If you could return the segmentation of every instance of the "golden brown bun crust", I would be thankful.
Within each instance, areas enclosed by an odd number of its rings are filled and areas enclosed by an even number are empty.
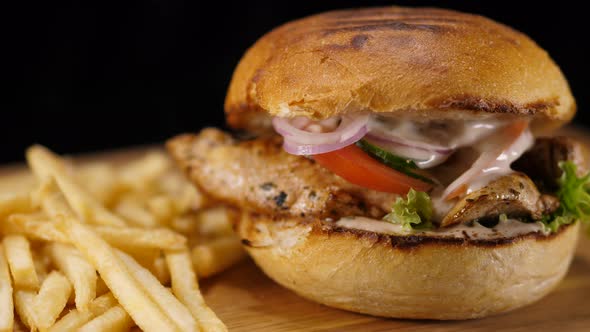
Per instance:
[[[522,33],[483,17],[449,10],[425,8],[384,7],[327,12],[287,23],[266,34],[248,50],[235,70],[225,102],[225,108],[229,125],[239,128],[255,129],[268,119],[267,114],[291,117],[299,115],[320,119],[349,112],[395,112],[432,117],[465,117],[475,114],[506,114],[533,117],[535,127],[554,128],[571,119],[575,112],[575,103],[566,80],[557,66],[543,49]]]
[[[301,220],[271,220],[265,216],[244,214],[237,225],[237,230],[248,252],[267,275],[280,284],[306,298],[337,308],[383,317],[451,320],[478,318],[512,310],[537,301],[553,289],[566,273],[574,253],[578,234],[579,222],[564,228],[552,235],[531,234],[494,241],[458,239],[444,240],[429,237],[393,236],[333,227],[317,222],[308,223]]]

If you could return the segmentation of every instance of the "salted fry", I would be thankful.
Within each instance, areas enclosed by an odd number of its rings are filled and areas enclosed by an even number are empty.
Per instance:
[[[162,332],[167,331],[179,331],[158,305],[154,303],[137,281],[130,275],[127,269],[117,256],[111,247],[103,240],[99,236],[94,234],[88,227],[74,220],[66,218],[60,218],[58,221],[59,227],[65,231],[78,249],[95,268],[119,302],[130,315],[139,327],[146,331]]]
[[[26,332],[30,331],[20,320],[16,319],[15,322],[13,330],[13,332]]]
[[[75,291],[75,302],[77,310],[86,311],[90,302],[96,297],[96,291],[97,275],[95,270],[79,253],[76,249],[70,246],[58,243],[54,243],[48,246],[48,251],[54,264],[68,279],[72,285]]]
[[[118,255],[134,278],[148,291],[149,296],[153,299],[180,329],[182,331],[198,331],[197,323],[187,308],[167,289],[146,269],[140,265],[130,256],[118,250]]]
[[[25,194],[4,193],[0,195],[0,219],[3,219],[7,216],[14,213],[23,213],[28,212],[32,210],[32,205],[30,195]]]
[[[44,281],[48,274],[50,262],[48,258],[35,252],[33,252],[33,262],[35,267],[35,271],[37,275],[40,285]]]
[[[87,311],[80,311],[76,309],[71,310],[53,325],[48,331],[51,332],[73,332],[78,331],[79,327],[85,324],[94,318],[101,315],[109,309],[118,303],[111,293],[107,293],[93,300],[89,305]]]
[[[199,226],[198,221],[195,215],[190,214],[186,215],[179,216],[173,219],[170,223],[170,227],[176,231],[182,233],[182,234],[199,235],[197,232]]]
[[[3,234],[19,234],[37,240],[48,241],[52,241],[64,243],[68,243],[69,239],[60,231],[56,228],[55,224],[47,220],[44,220],[35,215],[13,214],[6,219],[3,223],[0,223],[0,228]]]
[[[14,295],[14,301],[15,309],[19,317],[21,322],[32,331],[36,330],[37,328],[35,321],[35,318],[33,310],[33,306],[35,297],[35,293],[29,291],[17,290]]]
[[[79,216],[86,221],[106,225],[121,226],[125,225],[125,221],[109,211],[96,199],[89,194],[70,177],[68,175],[64,163],[61,158],[42,146],[36,146],[30,147],[27,151],[27,160],[31,168],[37,177],[42,181],[49,179],[53,177],[62,191],[66,199]]]
[[[151,270],[155,277],[159,280],[161,284],[168,284],[170,281],[170,275],[166,261],[164,257],[157,257],[154,261],[152,265],[152,269]]]
[[[74,217],[76,216],[68,204],[62,192],[59,192],[53,177],[42,182],[38,190],[34,194],[35,200],[38,201],[43,210],[50,218],[54,219],[59,216],[70,217]]]
[[[163,249],[178,249],[185,245],[186,241],[185,237],[175,232],[165,228],[147,229],[132,227],[117,227],[111,226],[89,225],[91,229],[112,245],[119,247],[129,247]],[[72,242],[68,238],[62,231],[58,229],[54,223],[46,219],[40,219],[36,216],[22,215],[11,215],[5,223],[0,223],[0,228],[6,234],[22,234],[37,240],[52,241],[63,243],[68,243]]]
[[[108,286],[107,286],[102,278],[99,278],[97,281],[96,290],[96,294],[97,296],[101,296],[109,292]]]
[[[167,196],[163,195],[158,195],[148,200],[147,205],[150,213],[162,224],[168,224],[169,222],[174,216],[177,213],[174,201],[173,199]]]
[[[146,229],[131,227],[121,227],[121,228],[105,226],[95,226],[91,228],[108,242],[115,246],[131,246],[145,248],[170,249],[176,249],[181,248],[185,245],[186,241],[185,237],[175,232],[165,228]]]
[[[27,161],[34,174],[28,174],[27,186],[0,196],[0,332],[20,330],[59,332],[90,331],[227,331],[226,327],[205,303],[195,276],[209,276],[228,268],[244,255],[239,242],[232,234],[232,210],[222,207],[206,209],[206,198],[177,170],[172,168],[170,159],[163,153],[156,152],[118,166],[104,162],[85,163],[77,168],[41,145],[27,149]]]
[[[176,173],[169,173],[162,176],[157,183],[160,190],[170,197],[174,198],[174,201],[176,209],[179,214],[192,210],[196,210],[207,204],[205,196],[199,193],[196,188],[186,181],[182,174]]]
[[[128,331],[134,323],[131,318],[123,308],[119,305],[117,305],[107,310],[107,311],[93,319],[78,329],[79,332],[120,332]]]
[[[39,292],[33,301],[33,314],[37,327],[42,330],[48,329],[56,320],[66,305],[72,290],[72,286],[64,275],[56,271],[52,271],[47,277],[41,286]]]
[[[15,288],[22,289],[37,290],[39,287],[39,281],[33,260],[29,242],[23,235],[9,235],[4,237],[3,242],[4,251],[9,265]]]
[[[117,176],[112,165],[102,162],[95,162],[91,164],[85,165],[79,169],[79,173],[77,177],[79,183],[83,186],[85,190],[103,204],[109,206],[115,198],[117,194],[121,189],[119,188]]]
[[[148,210],[140,205],[139,202],[127,199],[119,202],[114,209],[115,212],[120,215],[132,224],[136,226],[147,228],[153,228],[158,226],[159,224],[154,215],[150,214]]]
[[[149,269],[152,269],[156,259],[161,256],[161,250],[159,249],[150,248],[128,247],[124,247],[122,248],[116,248],[123,251],[134,258],[139,264]]]
[[[147,184],[151,183],[165,172],[170,166],[170,160],[162,153],[153,152],[142,158],[127,164],[120,170],[120,177],[123,183],[133,188],[140,190],[144,189]]]
[[[172,290],[175,296],[185,305],[196,319],[202,331],[227,331],[226,327],[210,308],[206,305],[199,289],[196,276],[192,266],[191,256],[187,248],[180,251],[169,251],[165,253],[166,260],[171,276]]]
[[[231,216],[231,212],[225,207],[217,207],[208,209],[202,211],[197,214],[197,222],[199,233],[204,236],[222,236],[232,234]]]
[[[245,253],[238,238],[234,236],[226,236],[228,237],[219,238],[207,243],[200,244],[194,247],[192,251],[193,264],[196,268],[198,277],[208,277],[223,271],[238,262],[245,257]]]
[[[4,254],[4,250],[0,245],[0,332],[9,332],[13,331],[14,321],[13,289],[12,288],[11,279],[8,264]]]

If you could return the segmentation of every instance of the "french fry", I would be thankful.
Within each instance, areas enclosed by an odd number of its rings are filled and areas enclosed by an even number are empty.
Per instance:
[[[128,163],[120,169],[120,173],[119,174],[122,182],[126,185],[136,190],[144,190],[146,185],[151,183],[165,172],[170,166],[170,160],[162,153],[155,152],[148,154],[144,157],[132,162]]]
[[[109,292],[108,286],[107,286],[102,278],[98,278],[96,286],[96,294],[97,296],[101,296]]]
[[[197,323],[187,308],[177,299],[173,295],[170,291],[160,284],[160,282],[146,269],[140,265],[130,256],[118,250],[117,254],[134,278],[139,282],[149,295],[182,331],[198,331]]]
[[[39,329],[44,330],[48,329],[56,320],[66,305],[72,290],[72,286],[64,275],[56,271],[52,271],[47,277],[41,286],[39,292],[33,301],[32,307],[35,324]]]
[[[158,191],[162,192],[169,196],[175,196],[181,194],[182,192],[187,186],[186,184],[187,182],[183,175],[178,172],[168,172],[163,174],[157,179],[156,184],[158,188]]]
[[[78,331],[81,332],[120,332],[128,331],[134,323],[131,318],[127,313],[120,305],[116,305],[79,328]]]
[[[3,242],[4,251],[9,265],[15,288],[21,289],[36,290],[39,288],[39,281],[33,260],[29,242],[23,235],[9,235],[4,237]]]
[[[241,245],[240,239],[232,235],[216,239],[210,242],[197,245],[192,250],[193,263],[199,277],[209,277],[225,270],[241,260],[245,257],[245,253]]]
[[[167,251],[165,254],[166,260],[171,276],[172,290],[174,294],[189,310],[197,321],[202,331],[227,331],[226,327],[210,308],[206,305],[199,289],[196,276],[192,266],[191,256],[187,248],[180,251]]]
[[[176,207],[174,201],[171,197],[164,195],[158,195],[149,199],[147,203],[148,208],[150,213],[157,219],[160,224],[168,224],[173,217],[177,214]]]
[[[190,235],[198,235],[197,231],[199,226],[197,217],[193,214],[186,214],[177,217],[171,220],[170,225],[171,228],[180,233]]]
[[[47,258],[46,256],[38,254],[38,253],[33,251],[32,253],[33,257],[33,263],[35,267],[35,271],[37,275],[40,284],[43,284],[42,283],[48,275],[49,268],[50,262]]]
[[[170,249],[176,249],[181,248],[185,245],[186,241],[185,237],[175,232],[165,228],[146,229],[130,227],[121,227],[121,228],[105,226],[96,226],[91,228],[108,242],[115,246],[129,246],[145,248]]]
[[[36,179],[31,173],[28,169],[21,169],[17,170],[11,170],[7,172],[3,172],[2,181],[0,181],[0,195],[12,196],[16,195],[17,196],[27,195],[35,186],[37,183]],[[19,211],[22,212],[27,212],[25,211]]]
[[[122,200],[115,206],[114,211],[135,226],[147,228],[153,228],[159,226],[159,223],[153,215],[149,213],[147,209],[140,205],[140,202],[134,200],[126,199]]]
[[[0,332],[18,329],[24,324],[28,329],[54,332],[75,331],[125,331],[141,329],[145,331],[228,331],[224,325],[204,302],[195,275],[208,276],[224,270],[244,255],[238,240],[232,236],[231,211],[224,208],[203,209],[208,202],[177,170],[172,169],[170,160],[162,152],[153,153],[117,168],[107,163],[92,163],[76,168],[44,147],[34,146],[27,151],[27,160],[33,172],[25,189],[0,196],[0,233],[4,237],[0,246]],[[62,315],[64,308],[73,304],[77,307]],[[186,245],[199,243],[191,252]],[[32,249],[29,240],[37,240]],[[162,285],[171,284],[171,290]]]
[[[59,187],[62,191],[67,201],[83,220],[99,224],[117,226],[125,226],[125,221],[109,211],[96,199],[89,194],[70,177],[67,174],[65,166],[61,158],[42,146],[33,146],[27,150],[27,160],[31,168],[40,181],[45,181],[53,177]]]
[[[70,246],[58,243],[48,245],[47,250],[55,266],[68,278],[74,289],[76,308],[81,311],[87,310],[88,305],[96,297],[96,291],[97,275],[94,269],[79,253],[76,249]]]
[[[193,186],[185,182],[185,185],[181,193],[176,202],[179,209],[179,211],[186,212],[191,211],[195,211],[206,206],[208,203],[206,196],[201,193]]]
[[[107,293],[95,299],[89,304],[87,311],[80,311],[76,309],[71,310],[56,322],[53,326],[49,328],[48,332],[73,332],[78,331],[79,327],[85,324],[94,318],[101,315],[109,309],[118,303],[111,293]]]
[[[65,217],[74,217],[76,216],[68,204],[62,192],[59,192],[56,184],[54,178],[50,178],[43,181],[37,190],[33,194],[35,199],[42,208],[46,215],[53,219],[54,219],[61,215]]]
[[[161,257],[158,257],[154,260],[152,265],[152,269],[150,269],[154,275],[160,282],[160,283],[164,285],[169,283],[170,281],[170,274],[164,257],[160,256]]]
[[[130,247],[115,247],[118,249],[126,253],[131,256],[141,265],[153,271],[154,263],[157,258],[161,256],[161,250],[152,248],[146,248],[134,247],[128,246]]]
[[[112,165],[104,162],[96,162],[80,167],[77,177],[79,183],[83,186],[86,191],[106,206],[110,206],[113,202],[117,195],[121,190],[120,186],[118,183],[117,175]]]
[[[16,319],[15,322],[13,329],[14,332],[28,332],[30,331],[20,320]]]
[[[231,212],[225,207],[218,207],[214,208],[206,209],[197,213],[197,222],[200,235],[212,237],[228,235],[233,233],[231,221]]]
[[[14,325],[14,315],[13,292],[7,260],[4,254],[4,250],[0,245],[0,332],[12,332]]]
[[[11,214],[16,213],[24,213],[32,211],[32,204],[31,200],[30,195],[26,194],[4,193],[0,195],[0,220]]]
[[[127,247],[163,249],[176,249],[181,248],[185,245],[186,241],[185,237],[171,230],[165,228],[145,229],[133,227],[121,227],[94,225],[88,225],[91,229],[112,245],[123,248]],[[56,224],[46,219],[39,219],[35,216],[25,215],[19,214],[8,217],[5,223],[0,223],[0,229],[6,234],[22,234],[37,240],[50,241],[65,243],[71,242],[65,234],[56,227]]]
[[[33,310],[33,305],[35,297],[35,293],[30,291],[17,290],[14,295],[14,303],[16,312],[19,317],[21,322],[32,331],[36,331],[37,327],[35,322],[35,318]]]
[[[166,331],[179,331],[158,305],[153,301],[139,284],[129,273],[126,267],[108,244],[86,226],[74,220],[66,218],[58,218],[59,227],[65,231],[78,249],[95,268],[119,302],[141,328],[145,331],[161,332]]]
[[[54,223],[40,218],[38,215],[18,214],[13,214],[6,219],[3,223],[0,223],[0,228],[3,234],[19,234],[37,240],[48,241],[52,241],[64,243],[68,243],[69,241],[67,237],[60,231],[56,228]]]
[[[195,187],[191,185],[181,173],[177,172],[170,172],[163,175],[157,182],[157,186],[159,190],[168,196],[174,199],[175,206],[178,214],[184,213],[190,210],[196,210],[202,207],[207,203],[204,195],[197,191]]]

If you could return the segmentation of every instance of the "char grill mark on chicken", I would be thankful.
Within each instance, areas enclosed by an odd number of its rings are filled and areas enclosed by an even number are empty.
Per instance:
[[[277,216],[336,218],[347,216],[364,216],[381,219],[388,212],[397,195],[378,192],[356,186],[349,183],[320,166],[310,159],[291,155],[283,151],[281,138],[277,136],[266,137],[243,141],[236,140],[229,135],[216,129],[206,129],[197,135],[186,135],[178,137],[169,142],[168,149],[192,181],[202,190],[217,200],[263,213],[270,213]]]
[[[474,220],[488,219],[492,218],[497,219],[501,214],[505,214],[510,217],[527,218],[537,220],[541,218],[543,214],[553,212],[559,205],[557,198],[547,195],[541,195],[536,187],[529,177],[521,173],[514,173],[502,177],[496,180],[491,182],[486,186],[467,195],[458,201],[455,205],[443,219],[441,223],[442,226],[468,222]]]

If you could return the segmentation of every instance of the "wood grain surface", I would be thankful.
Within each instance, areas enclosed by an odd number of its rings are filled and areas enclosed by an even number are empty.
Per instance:
[[[247,260],[216,277],[201,281],[202,288],[206,301],[227,325],[230,331],[266,331],[270,332],[291,331],[425,331],[432,332],[457,331],[590,331],[590,241],[587,236],[581,236],[579,247],[570,269],[564,281],[549,295],[533,305],[508,313],[479,320],[442,322],[438,321],[385,319],[351,313],[331,308],[308,301],[274,283],[259,270],[251,260]],[[18,190],[32,185],[32,178],[24,171],[22,164],[0,168],[0,192],[4,190]],[[81,159],[104,160],[116,162],[137,156],[141,152],[145,152],[146,148],[142,148],[95,155]],[[576,131],[574,135],[586,139],[590,136]]]

